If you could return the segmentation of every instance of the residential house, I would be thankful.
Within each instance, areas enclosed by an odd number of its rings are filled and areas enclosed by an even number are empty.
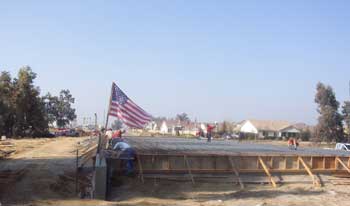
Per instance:
[[[176,135],[177,133],[182,134],[191,135],[195,135],[198,129],[196,128],[198,127],[197,123],[188,121],[184,122],[180,122],[179,120],[173,119],[166,119],[168,120],[155,121],[153,122],[151,127],[147,129],[150,132],[155,133],[159,133],[164,135],[167,134],[172,135]]]
[[[245,134],[252,134],[259,138],[279,138],[283,137],[285,138],[294,137],[298,137],[300,133],[300,130],[298,129],[292,124],[286,121],[263,120],[262,120],[244,120],[240,125],[239,132]]]

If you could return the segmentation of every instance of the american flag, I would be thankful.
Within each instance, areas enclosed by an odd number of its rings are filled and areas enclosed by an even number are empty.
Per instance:
[[[145,111],[140,107],[137,105],[130,99],[127,96],[114,82],[112,85],[112,88],[111,98],[108,115],[116,117],[120,119],[123,123],[129,127],[134,128],[144,128],[144,127],[147,123],[151,121],[152,117],[152,116]]]

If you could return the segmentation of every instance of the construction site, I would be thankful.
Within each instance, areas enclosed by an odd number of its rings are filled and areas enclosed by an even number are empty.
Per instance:
[[[350,172],[350,156],[346,151],[317,149],[310,148],[297,150],[291,150],[282,146],[245,143],[241,143],[233,141],[223,141],[207,142],[194,139],[164,138],[148,138],[130,137],[125,139],[136,151],[136,170],[139,178],[143,183],[145,178],[161,179],[173,178],[191,181],[194,186],[197,178],[201,179],[206,178],[230,178],[240,185],[241,189],[245,188],[244,183],[269,183],[272,187],[276,188],[278,184],[282,184],[292,180],[288,180],[289,174],[305,174],[309,176],[309,180],[313,186],[320,187],[328,181],[327,177],[322,175],[346,174]],[[122,171],[123,169],[118,162],[123,161],[123,157],[117,157],[114,150],[102,150],[98,157],[99,159],[96,165],[99,169],[106,166],[106,170],[112,168],[116,171]],[[95,184],[98,185],[103,182],[109,182],[108,178],[114,175],[107,171],[105,177],[97,176],[107,181],[96,180]],[[109,185],[107,185],[107,192],[102,189],[100,194],[96,187],[96,197],[105,197],[104,192],[107,196]]]
[[[99,137],[91,137],[40,139],[9,140],[2,142],[1,150],[6,147],[14,152],[3,157],[0,161],[0,197],[2,205],[94,205],[98,204],[109,205],[279,205],[283,203],[297,205],[303,205],[313,200],[314,205],[319,205],[326,199],[328,203],[336,205],[337,200],[346,201],[348,195],[347,188],[350,183],[350,156],[347,152],[313,146],[308,143],[301,143],[299,150],[291,150],[282,143],[237,141],[233,140],[215,140],[209,143],[204,140],[190,138],[158,137],[125,137],[124,140],[137,152],[134,160],[135,172],[133,176],[124,176],[124,163],[126,159],[117,155],[116,151],[106,148],[102,141],[98,150]],[[33,146],[27,148],[28,143]]]

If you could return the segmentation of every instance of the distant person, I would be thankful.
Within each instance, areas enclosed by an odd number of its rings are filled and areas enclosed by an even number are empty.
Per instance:
[[[197,138],[200,139],[203,137],[204,137],[204,133],[202,129],[200,128],[198,128],[198,130],[196,134]]]
[[[107,129],[107,130],[105,134],[106,135],[108,140],[110,140],[112,138],[113,134],[113,132],[111,128]]]
[[[212,136],[212,130],[216,127],[209,124],[207,124],[207,142],[211,142]]]
[[[288,141],[288,148],[290,149],[294,149],[294,142],[292,138],[289,138]]]
[[[112,138],[113,134],[113,132],[111,128],[107,129],[107,131],[105,133],[105,135],[107,139],[108,145],[112,144],[111,143]]]
[[[122,138],[122,134],[125,133],[125,130],[124,130],[119,129],[115,131],[112,136],[112,139],[117,138]]]
[[[295,138],[289,138],[288,143],[288,148],[290,149],[297,150],[297,149],[299,145],[298,140]]]
[[[298,142],[297,138],[293,138],[294,148],[296,151],[298,147],[299,146],[299,142]]]
[[[112,146],[116,144],[117,141],[118,143],[120,138],[120,140],[124,140],[122,138],[122,134],[125,133],[125,130],[119,130],[121,129],[117,130],[112,134],[112,137],[109,142]]]
[[[196,132],[196,136],[199,140],[200,138],[200,129],[198,129],[198,131]]]

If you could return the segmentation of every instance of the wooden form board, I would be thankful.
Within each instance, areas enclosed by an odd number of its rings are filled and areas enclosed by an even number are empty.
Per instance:
[[[266,165],[271,173],[277,172],[280,173],[307,173],[298,158],[301,157],[313,172],[318,173],[326,173],[347,172],[347,168],[343,166],[348,166],[350,161],[350,157],[311,156],[236,156],[229,156],[225,155],[221,156],[203,155],[189,155],[191,154],[181,155],[176,154],[174,155],[170,154],[166,155],[162,154],[137,154],[141,161],[143,173],[182,173],[189,174],[189,169],[192,174],[199,173],[232,173],[232,166],[228,160],[228,158],[233,160],[236,169],[238,173],[266,173],[259,160],[260,157]],[[136,170],[139,170],[138,162],[136,165]],[[341,160],[344,165],[341,164],[337,159]]]
[[[265,175],[273,187],[276,187],[277,185],[274,179],[274,173],[285,174],[303,174],[309,175],[314,186],[321,186],[320,182],[317,177],[318,174],[331,174],[350,173],[349,165],[350,161],[350,157],[345,157],[313,156],[241,156],[195,155],[186,154],[181,156],[177,154],[173,155],[155,154],[138,154],[136,159],[135,166],[136,171],[140,176],[142,183],[143,181],[143,175],[155,175],[155,176],[179,174],[185,175],[189,175],[191,181],[195,185],[195,175],[206,174],[231,174],[235,175],[243,190],[244,187],[243,182],[240,178],[240,174],[257,173],[261,175]],[[117,162],[123,161],[115,158],[108,158],[111,164],[108,166],[117,167],[123,165]]]

